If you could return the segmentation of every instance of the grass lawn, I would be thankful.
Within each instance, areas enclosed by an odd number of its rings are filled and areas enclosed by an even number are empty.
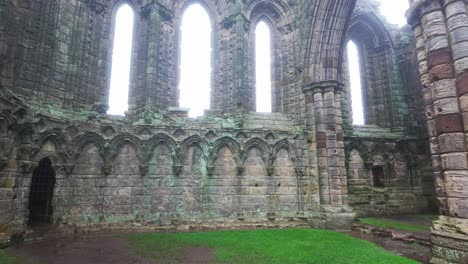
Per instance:
[[[367,241],[355,239],[350,236],[332,231],[312,229],[286,229],[284,230],[227,231],[190,233],[156,233],[123,235],[137,252],[157,262],[176,262],[181,260],[183,249],[190,246],[208,247],[213,249],[217,263],[256,263],[332,263],[336,264],[343,263],[387,263],[391,264],[402,263],[418,263],[393,254]]]
[[[4,250],[0,250],[0,263],[5,264],[16,264],[20,262],[14,257],[7,254]]]
[[[364,224],[375,226],[377,227],[388,228],[396,229],[408,231],[420,231],[429,230],[429,227],[421,224],[422,225],[416,224],[411,224],[400,221],[394,220],[381,219],[373,218],[360,218],[359,221]]]

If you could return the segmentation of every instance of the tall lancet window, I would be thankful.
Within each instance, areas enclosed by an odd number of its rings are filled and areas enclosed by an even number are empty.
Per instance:
[[[128,110],[128,99],[132,48],[133,31],[134,11],[127,3],[118,8],[115,18],[115,26],[113,43],[112,64],[109,97],[109,107],[108,114],[117,115],[124,115],[124,112]]]
[[[260,21],[256,26],[255,35],[255,43],[256,41],[255,49],[256,59],[255,57],[256,73],[256,112],[272,112],[272,93],[271,70],[271,34],[270,27],[264,21]]]
[[[362,70],[359,51],[356,45],[353,41],[349,41],[347,47],[349,70],[350,81],[351,89],[351,95],[353,118],[353,125],[365,125],[364,104],[363,98],[362,83],[361,84],[362,79],[361,74]]]
[[[180,90],[180,107],[186,108],[190,108],[189,116],[193,117],[202,116],[204,111],[210,108],[211,79],[212,63],[211,55],[212,31],[210,18],[207,12],[201,5],[196,3],[189,6],[185,11],[182,17],[180,49],[181,51],[179,92]]]

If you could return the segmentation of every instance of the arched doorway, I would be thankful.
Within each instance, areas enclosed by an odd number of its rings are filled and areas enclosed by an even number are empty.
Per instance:
[[[30,190],[28,207],[29,211],[29,220],[28,224],[31,226],[33,225],[50,223],[53,214],[52,201],[54,191],[55,179],[55,172],[52,166],[52,161],[48,158],[43,158],[39,163],[38,167],[34,170],[31,182]]]

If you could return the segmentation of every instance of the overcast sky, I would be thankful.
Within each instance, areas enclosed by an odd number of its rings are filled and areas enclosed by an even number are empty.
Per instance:
[[[211,66],[211,35],[211,21],[203,7],[198,4],[193,4],[184,13],[181,30],[182,34],[180,76],[180,107],[190,108],[190,116],[194,117],[202,115],[204,110],[210,108]],[[128,5],[124,5],[117,11],[116,22],[115,43],[113,52],[111,80],[109,102],[110,108],[108,114],[123,115],[128,107],[128,94],[131,46],[134,12]],[[256,29],[256,48],[257,52],[256,60],[257,112],[271,112],[271,82],[270,77],[271,63],[270,32],[268,26],[264,23],[259,23]],[[402,26],[407,23],[404,14],[408,7],[408,0],[381,0],[381,13],[392,23]],[[360,84],[355,80],[352,84],[353,109],[358,109],[362,102],[355,98],[360,98]],[[354,80],[359,79],[359,72],[354,65],[350,70]],[[361,123],[362,118],[355,116],[355,123]],[[359,115],[358,110],[353,112]]]

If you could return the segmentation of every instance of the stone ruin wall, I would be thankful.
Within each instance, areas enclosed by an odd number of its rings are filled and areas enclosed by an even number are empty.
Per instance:
[[[178,28],[181,13],[189,1],[127,1],[135,10],[136,20],[128,113],[123,117],[106,116],[108,96],[113,13],[119,1],[90,0],[74,1],[9,0],[0,2],[0,209],[0,232],[2,242],[24,232],[27,226],[29,190],[33,173],[42,158],[51,159],[56,174],[52,222],[63,227],[96,228],[199,228],[228,228],[307,225],[316,227],[341,228],[349,225],[355,215],[376,215],[426,211],[431,209],[434,191],[426,137],[422,123],[420,83],[414,81],[415,69],[414,40],[406,34],[399,35],[381,21],[372,8],[346,0],[333,4],[328,1],[202,1],[214,23],[214,61],[211,109],[199,120],[187,119],[184,110],[177,108]],[[369,72],[369,113],[378,113],[369,125],[362,127],[352,126],[344,44],[354,35],[351,21],[381,25],[368,35],[380,39],[383,46],[372,47],[368,65],[379,65],[379,72]],[[268,18],[274,37],[273,114],[254,113],[253,24],[261,18]],[[384,167],[385,187],[374,187],[372,167]]]

